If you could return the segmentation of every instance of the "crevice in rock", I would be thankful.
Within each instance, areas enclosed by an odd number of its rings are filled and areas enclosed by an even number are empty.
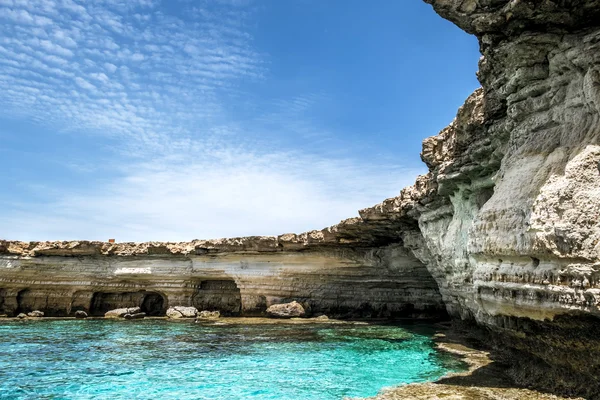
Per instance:
[[[222,315],[231,315],[229,316],[239,315],[242,309],[241,296],[241,292],[234,280],[206,280],[200,282],[197,286],[196,290],[192,298],[192,305],[199,310],[220,311]]]
[[[150,292],[144,296],[141,306],[141,311],[145,313],[149,316],[160,316],[165,314],[166,307],[165,304],[165,300],[163,296],[157,293]]]
[[[6,289],[1,289],[0,287],[0,314],[8,314],[8,312],[5,308],[6,297],[7,293]]]
[[[115,293],[97,292],[93,294],[89,310],[91,315],[98,316],[102,316],[108,311],[113,309],[122,308],[140,307],[142,311],[151,316],[160,316],[165,314],[167,305],[165,298],[160,293],[149,291],[139,291],[137,292],[127,292]]]

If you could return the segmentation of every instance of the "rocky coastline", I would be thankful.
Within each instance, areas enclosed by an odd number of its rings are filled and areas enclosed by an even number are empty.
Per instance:
[[[319,231],[273,237],[254,237],[175,243],[31,242],[0,241],[0,314],[12,315],[39,310],[50,316],[70,316],[79,311],[98,316],[113,308],[137,306],[148,315],[163,315],[169,306],[189,306],[239,316],[264,315],[269,306],[297,300],[310,316],[324,314],[339,318],[448,318],[471,327],[497,358],[509,363],[506,372],[514,383],[561,395],[600,399],[600,318],[600,13],[600,0],[557,1],[491,0],[426,0],[437,13],[478,38],[482,55],[478,76],[482,86],[469,97],[449,126],[423,143],[422,159],[430,170],[396,197],[358,212],[360,216]],[[384,395],[381,399],[403,398]]]

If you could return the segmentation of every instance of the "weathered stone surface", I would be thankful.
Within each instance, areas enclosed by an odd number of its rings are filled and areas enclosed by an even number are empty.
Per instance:
[[[200,311],[197,316],[198,319],[217,319],[221,316],[219,311],[212,311],[202,310],[204,311]]]
[[[123,318],[129,320],[138,319],[142,319],[146,317],[146,313],[142,312],[138,312],[140,313],[128,313],[123,316]]]
[[[226,253],[135,255],[47,256],[0,255],[0,312],[15,316],[17,311],[41,310],[48,316],[72,316],[72,309],[85,311],[91,316],[101,316],[111,309],[138,307],[149,315],[165,315],[169,305],[191,306],[201,310],[218,310],[224,315],[263,315],[270,304],[299,300],[310,306],[312,313],[323,313],[335,317],[347,317],[444,316],[445,312],[436,283],[424,265],[406,248],[399,244],[374,247],[363,247],[352,246],[340,248],[326,246],[310,250],[256,251]]]
[[[123,317],[127,314],[137,314],[141,312],[141,309],[138,307],[134,307],[130,308],[123,308],[111,310],[106,312],[104,316],[106,317],[104,318],[119,318]]]
[[[178,306],[168,308],[166,313],[167,317],[175,319],[184,318],[194,318],[198,315],[198,310],[194,307]]]
[[[79,310],[74,313],[75,318],[82,319],[87,318],[88,316],[88,315],[85,311]]]
[[[28,313],[27,314],[28,317],[33,317],[37,318],[44,317],[44,313],[43,312],[38,310],[35,310]]]
[[[305,309],[299,302],[293,301],[289,303],[277,304],[271,305],[266,311],[268,316],[278,318],[284,318],[301,317],[305,315]]]

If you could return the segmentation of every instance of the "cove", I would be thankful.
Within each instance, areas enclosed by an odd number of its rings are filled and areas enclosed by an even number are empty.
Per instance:
[[[50,398],[55,399],[227,399],[328,400],[376,395],[382,388],[408,383],[435,380],[449,372],[465,369],[464,363],[450,355],[436,351],[432,342],[433,327],[422,324],[397,325],[351,324],[300,324],[280,323],[258,324],[235,323],[199,324],[161,320],[125,321],[93,320],[63,320],[17,321],[0,321],[0,399]]]

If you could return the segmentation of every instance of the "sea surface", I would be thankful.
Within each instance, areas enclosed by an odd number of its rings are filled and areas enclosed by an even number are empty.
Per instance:
[[[406,383],[433,380],[449,372],[464,369],[464,364],[451,356],[435,351],[431,337],[434,331],[426,325],[294,324],[199,324],[158,320],[126,321],[94,320],[0,321],[0,399],[188,399],[233,400],[237,399],[324,400],[372,396],[383,388]]]

